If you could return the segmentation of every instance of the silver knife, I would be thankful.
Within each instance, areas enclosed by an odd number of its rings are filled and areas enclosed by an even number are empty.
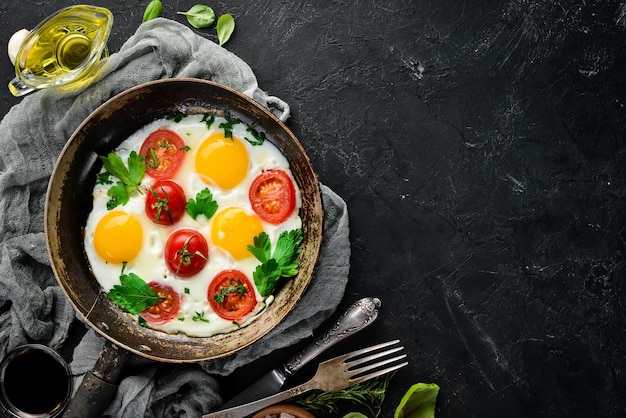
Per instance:
[[[331,346],[349,336],[363,329],[373,322],[378,317],[378,309],[381,305],[381,301],[374,297],[367,297],[356,302],[322,335],[302,351],[291,358],[281,366],[270,371],[246,389],[221,406],[220,410],[229,408],[254,401],[274,394],[279,392],[288,377],[294,374],[306,364]]]

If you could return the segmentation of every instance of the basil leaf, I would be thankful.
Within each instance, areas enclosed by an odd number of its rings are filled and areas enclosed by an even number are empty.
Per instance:
[[[161,16],[162,10],[162,2],[159,0],[152,0],[148,5],[145,10],[142,22],[146,22]]]
[[[186,16],[189,24],[198,29],[211,27],[215,21],[215,14],[212,8],[208,6],[200,4],[197,4],[192,7],[186,12],[177,12],[178,14]]]
[[[233,16],[227,13],[228,14],[221,15],[218,20],[216,29],[219,42],[220,46],[227,42],[232,34],[235,28],[235,22]]]
[[[394,418],[433,418],[435,414],[436,399],[440,388],[437,384],[431,383],[417,383],[410,387],[401,400],[394,413]]]

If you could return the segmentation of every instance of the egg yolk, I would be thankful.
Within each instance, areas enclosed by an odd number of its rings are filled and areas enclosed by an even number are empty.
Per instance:
[[[211,237],[215,245],[220,247],[227,251],[236,259],[241,259],[252,255],[247,249],[247,245],[253,245],[254,237],[258,235],[263,231],[263,227],[259,218],[255,215],[250,215],[241,209],[236,207],[229,207],[218,213],[215,217],[211,233]]]
[[[247,174],[249,170],[249,157],[243,142],[236,137],[226,138],[222,132],[210,136],[202,142],[197,151],[195,161],[195,167],[196,171],[201,177],[204,182],[210,185],[215,185],[223,189],[229,190],[235,187]]]
[[[143,235],[142,228],[138,220],[133,216],[121,211],[113,211],[106,214],[98,223],[95,229],[94,236],[94,246],[99,256],[106,261],[111,263],[118,264],[130,261],[135,258],[141,248]]]

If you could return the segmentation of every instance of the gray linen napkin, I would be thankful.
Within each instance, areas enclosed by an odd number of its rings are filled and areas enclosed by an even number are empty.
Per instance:
[[[238,57],[175,21],[159,18],[141,25],[130,39],[104,62],[96,83],[77,91],[52,89],[35,92],[13,107],[0,123],[0,359],[10,350],[26,342],[42,342],[58,350],[66,341],[71,323],[76,319],[75,313],[56,284],[46,252],[43,217],[46,188],[54,163],[67,139],[84,118],[99,105],[117,93],[143,82],[170,77],[191,77],[212,80],[229,86],[247,94],[285,120],[289,115],[289,106],[281,100],[268,95],[258,87],[256,78],[249,66]],[[350,252],[347,209],[342,199],[326,187],[322,186],[325,215],[322,254],[310,286],[295,310],[270,334],[233,356],[199,365],[172,365],[140,360],[131,365],[107,414],[116,417],[198,416],[211,410],[221,403],[218,384],[213,374],[225,375],[279,348],[286,347],[311,335],[318,326],[333,313],[342,298],[348,278]],[[78,380],[95,364],[104,340],[90,330],[75,348],[71,367]]]

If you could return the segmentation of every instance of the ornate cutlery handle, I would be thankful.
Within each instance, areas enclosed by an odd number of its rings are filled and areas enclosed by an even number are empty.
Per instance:
[[[363,329],[374,321],[378,315],[378,309],[381,305],[381,301],[377,298],[373,297],[366,297],[354,303],[337,321],[334,325],[305,349],[288,360],[281,368],[286,378],[293,374],[311,360],[336,343],[353,334]]]

